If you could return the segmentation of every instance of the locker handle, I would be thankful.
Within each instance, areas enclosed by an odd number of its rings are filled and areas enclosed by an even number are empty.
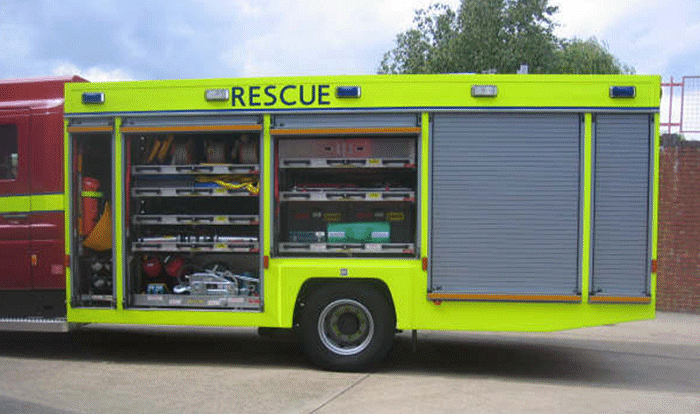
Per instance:
[[[135,244],[136,248],[146,248],[159,249],[161,246],[161,244],[157,243],[137,243]]]
[[[286,250],[310,250],[311,247],[310,244],[304,244],[302,245],[286,245],[284,246]]]
[[[160,222],[162,221],[162,217],[141,217],[137,216],[136,219],[136,221],[141,222],[148,222],[153,221]]]
[[[311,161],[309,160],[284,160],[283,163],[285,166],[302,165],[311,165]]]
[[[135,194],[160,194],[162,190],[158,189],[142,189],[136,188],[135,190]]]
[[[303,199],[309,199],[311,198],[311,194],[307,193],[299,193],[297,194],[285,193],[281,195],[283,199],[296,199],[294,198]]]
[[[188,248],[194,249],[205,248],[212,248],[213,246],[212,244],[206,243],[202,244],[190,243],[177,243],[176,242],[175,247],[179,249]]]
[[[175,167],[175,171],[190,171],[194,172],[201,171],[210,171],[208,172],[214,171],[214,167],[207,165],[189,165],[185,166]]]
[[[180,216],[176,217],[177,222],[186,221],[197,222],[204,221],[213,222],[214,218],[212,217],[204,217],[184,216]]]
[[[359,165],[361,166],[366,164],[368,160],[362,159],[358,159],[356,160],[350,159],[332,160],[330,159],[326,161],[328,165]]]
[[[396,249],[400,248],[406,250],[406,249],[410,249],[412,247],[411,244],[382,244],[381,247],[383,249]]]
[[[138,173],[152,171],[159,172],[161,171],[161,167],[159,166],[137,166],[139,167],[135,167],[135,172]]]
[[[4,214],[0,215],[0,217],[1,217],[7,220],[21,220],[28,219],[29,215],[30,214],[26,214],[20,213],[18,214],[14,213],[10,213],[8,214]]]
[[[231,172],[239,170],[248,170],[251,174],[257,173],[256,166],[235,165],[231,165],[228,167],[228,171]],[[206,167],[211,169],[209,170],[213,172],[213,167]]]
[[[327,196],[326,196],[329,200],[334,199],[364,199],[366,198],[366,194],[362,193],[327,193]]]
[[[398,165],[402,166],[411,165],[411,160],[407,159],[383,159],[382,162],[383,165]]]
[[[403,200],[403,199],[410,198],[411,195],[408,193],[382,193],[382,198],[387,199],[391,199],[395,198]]]
[[[251,250],[256,248],[256,245],[252,243],[238,242],[239,243],[233,242],[228,242],[227,245],[228,248],[242,249],[246,249]]]
[[[210,189],[176,189],[175,191],[177,195],[184,194],[212,194],[214,190]]]

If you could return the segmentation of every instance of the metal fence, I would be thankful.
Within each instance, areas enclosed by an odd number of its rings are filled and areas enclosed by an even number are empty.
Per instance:
[[[679,82],[675,81],[672,76],[669,82],[662,83],[661,120],[661,133],[677,133],[685,135],[690,139],[700,139],[700,76],[683,76]]]

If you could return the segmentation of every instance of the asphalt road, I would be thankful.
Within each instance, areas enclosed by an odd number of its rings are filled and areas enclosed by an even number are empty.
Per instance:
[[[659,314],[657,320],[555,333],[518,334],[420,332],[417,353],[412,353],[410,332],[399,334],[388,360],[373,373],[337,373],[318,370],[307,361],[299,346],[288,338],[260,338],[254,330],[122,327],[112,328],[95,327],[73,334],[0,333],[0,413],[38,413],[243,412],[356,413],[360,412],[591,413],[700,413],[700,315]]]

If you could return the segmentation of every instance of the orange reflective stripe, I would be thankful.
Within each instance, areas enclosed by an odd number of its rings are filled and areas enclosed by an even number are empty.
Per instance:
[[[262,130],[262,125],[191,125],[189,126],[173,126],[129,127],[122,127],[121,130],[124,133],[135,133],[158,132],[178,132],[201,131],[258,131]]]
[[[590,303],[651,303],[651,297],[616,297],[594,296],[590,296]]]
[[[66,130],[70,133],[77,133],[100,132],[113,132],[113,126],[105,126],[79,127],[75,126],[73,127],[69,126]]]
[[[273,129],[269,132],[274,135],[331,135],[354,134],[416,134],[421,132],[421,127],[381,127],[379,128],[334,128],[320,129],[312,128],[290,129]]]
[[[429,293],[427,296],[429,300],[451,300],[474,301],[511,301],[534,302],[545,302],[549,301],[556,302],[560,302],[564,301],[569,302],[581,301],[581,296],[571,295],[519,295],[497,294],[468,294],[446,293]]]

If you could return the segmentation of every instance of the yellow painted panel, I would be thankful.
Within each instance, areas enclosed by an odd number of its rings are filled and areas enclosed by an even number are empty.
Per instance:
[[[51,194],[47,195],[31,195],[31,205],[32,211],[64,211],[64,194]]]
[[[64,211],[64,198],[63,194],[48,194],[46,195],[16,196],[8,196],[0,197],[0,213],[22,213],[48,211]]]
[[[114,202],[114,207],[112,210],[113,218],[112,223],[113,227],[112,232],[114,235],[113,247],[116,259],[116,265],[112,267],[115,280],[116,302],[117,309],[122,309],[124,301],[124,270],[126,265],[122,259],[125,255],[122,240],[124,240],[123,229],[125,204],[122,191],[116,191],[113,196]],[[115,126],[113,138],[114,142],[114,153],[111,158],[114,160],[113,169],[113,175],[116,189],[125,189],[125,184],[123,181],[125,165],[124,167],[125,142],[120,130],[122,123],[122,119],[118,117],[115,121]]]
[[[653,176],[652,180],[653,184],[653,202],[652,210],[653,214],[652,219],[652,249],[651,260],[658,260],[658,230],[659,208],[659,191],[660,145],[659,131],[660,125],[660,115],[655,113],[654,126],[654,130],[652,136],[652,145],[654,157],[653,160]],[[656,296],[657,272],[651,274],[651,279],[650,283],[651,291],[651,297],[652,303],[656,303]]]
[[[592,176],[593,138],[592,130],[593,126],[591,113],[586,113],[584,119],[584,140],[583,144],[584,158],[584,163],[582,172],[583,198],[583,218],[581,226],[582,238],[581,273],[581,288],[582,302],[587,303],[590,296],[591,253],[592,231]]]
[[[535,108],[560,107],[617,107],[658,108],[660,97],[660,76],[614,75],[381,75],[359,76],[292,77],[198,80],[118,82],[112,83],[66,83],[66,114],[81,113],[218,110],[267,112],[283,110],[382,108],[488,108],[531,107]],[[240,99],[235,99],[236,93],[227,101],[208,102],[204,98],[205,90],[214,88],[240,90],[243,95]],[[614,85],[634,85],[637,89],[635,98],[613,99],[609,97],[609,88]],[[471,86],[490,84],[498,86],[498,97],[471,97]],[[360,98],[335,98],[335,87],[361,85],[362,93]],[[104,104],[82,104],[82,92],[105,92]],[[308,104],[304,103],[300,94],[302,87]]]
[[[411,298],[417,289],[425,294],[425,285],[415,288],[413,283],[418,275],[422,273],[420,259],[352,259],[330,258],[321,260],[312,258],[296,259],[289,259],[271,259],[271,267],[276,269],[282,280],[282,307],[283,311],[282,320],[283,326],[291,326],[292,320],[292,313],[297,294],[305,281],[312,278],[371,279],[376,279],[384,281],[390,289],[396,309],[397,321],[398,326],[410,326],[411,306]]]
[[[251,312],[211,311],[197,310],[139,310],[135,309],[125,310],[94,309],[84,308],[69,308],[67,318],[70,323],[127,324],[162,325],[198,326],[239,326],[243,327],[276,326],[276,321],[266,314]]]
[[[70,122],[66,119],[64,122],[64,148],[63,152],[64,156],[64,194],[70,194],[71,167],[70,134],[66,131]],[[64,220],[65,224],[64,243],[66,257],[71,254],[71,218],[70,203],[69,196],[63,197],[63,210],[65,211]],[[66,285],[66,298],[65,296],[67,310],[70,314],[71,298],[71,271],[70,267],[66,267]]]
[[[0,213],[22,213],[29,212],[31,208],[30,196],[4,196],[0,198]]]
[[[420,192],[422,196],[420,206],[420,227],[421,231],[420,238],[420,252],[421,260],[426,260],[430,257],[428,232],[430,221],[430,207],[428,202],[430,193],[430,178],[429,174],[430,168],[430,141],[431,137],[430,128],[430,114],[426,112],[421,114],[421,123],[422,127],[420,157],[419,170],[421,187]],[[421,262],[422,277],[413,278],[414,291],[416,295],[421,295],[428,290],[427,277],[428,279],[428,270],[422,270],[422,264]],[[415,307],[411,306],[411,312],[410,319],[412,325],[416,319],[415,312]],[[422,286],[419,281],[426,281]],[[429,269],[431,263],[427,263]]]
[[[347,279],[378,279],[386,282],[396,306],[397,328],[402,329],[494,331],[551,331],[654,318],[654,304],[519,303],[508,302],[430,301],[425,296],[426,277],[419,260],[329,259],[325,260],[303,259],[272,259],[270,268],[266,275],[265,312],[168,310],[107,310],[69,309],[68,321],[78,323],[120,323],[219,326],[254,326],[291,327],[294,306],[297,294],[304,282],[310,278],[341,278],[341,269],[347,269]]]

